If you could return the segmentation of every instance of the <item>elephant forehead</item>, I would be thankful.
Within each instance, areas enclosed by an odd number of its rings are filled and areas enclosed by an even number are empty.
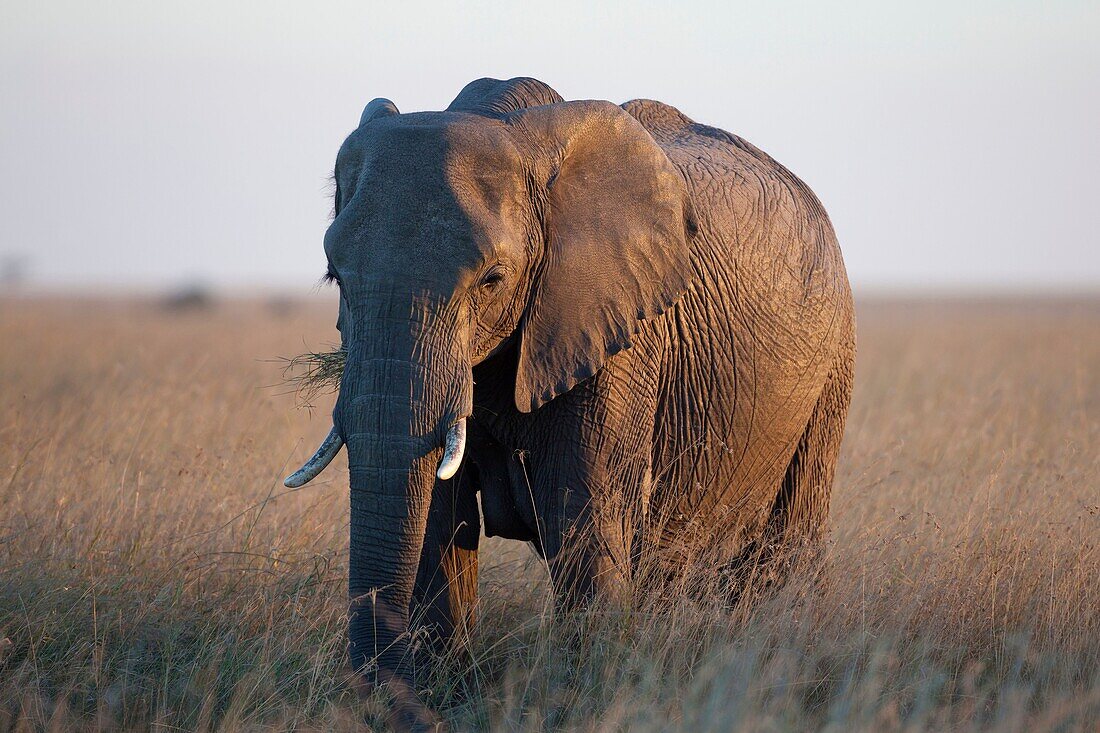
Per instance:
[[[491,216],[470,216],[454,199],[441,196],[416,202],[399,197],[361,202],[357,200],[340,212],[325,235],[325,248],[329,259],[347,286],[373,278],[432,282],[442,289],[452,289],[465,283],[488,261],[497,257],[519,235],[509,234],[499,220]]]
[[[326,237],[325,247],[329,258],[348,284],[354,275],[410,278],[434,273],[434,279],[443,280],[448,273],[455,276],[467,266],[476,264],[483,249],[468,222],[462,218],[429,206],[410,207],[399,214],[383,212],[364,221],[343,214],[335,220]]]
[[[367,258],[414,264],[424,255],[448,255],[461,265],[476,265],[521,238],[528,198],[519,152],[501,126],[483,118],[443,120],[438,112],[404,123],[397,117],[367,124],[342,150],[337,165],[337,177],[346,199],[325,240],[332,261]],[[446,112],[447,117],[467,118],[472,116]]]
[[[386,169],[391,173],[404,168],[410,173],[421,171],[454,172],[475,165],[488,166],[503,170],[519,166],[522,157],[507,127],[496,120],[459,112],[433,112],[397,115],[370,122],[354,132],[347,138],[338,155],[338,166],[343,162],[353,165],[371,165],[377,169]]]

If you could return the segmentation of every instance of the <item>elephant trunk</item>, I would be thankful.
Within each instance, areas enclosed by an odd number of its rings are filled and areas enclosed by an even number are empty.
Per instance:
[[[349,650],[352,666],[371,683],[385,684],[396,699],[396,712],[403,720],[400,727],[412,729],[431,724],[431,716],[414,695],[415,668],[409,627],[410,605],[423,546],[437,466],[444,457],[444,443],[471,408],[473,377],[451,330],[426,321],[411,310],[409,319],[372,318],[366,324],[386,324],[387,330],[360,327],[345,335],[348,358],[333,420],[348,449],[351,496],[349,578]],[[447,457],[455,464],[457,445],[451,440]]]

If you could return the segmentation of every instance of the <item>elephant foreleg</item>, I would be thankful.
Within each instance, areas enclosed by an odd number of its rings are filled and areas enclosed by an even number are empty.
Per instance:
[[[535,497],[538,537],[560,600],[568,607],[596,596],[617,603],[629,603],[632,587],[635,537],[644,520],[651,487],[651,454],[655,390],[652,384],[632,380],[625,385],[612,383],[609,375],[602,374],[548,406],[557,439],[530,449],[525,470]]]
[[[411,618],[414,629],[428,634],[434,644],[443,646],[461,641],[471,628],[476,616],[478,570],[477,557],[480,527],[475,491],[470,471],[463,469],[453,479],[436,482],[430,506],[426,533],[412,599]]]
[[[549,518],[545,523],[544,553],[560,603],[567,608],[583,604],[596,597],[606,601],[625,603],[628,599],[631,579],[628,537],[623,531],[623,511],[621,496],[591,495],[586,486],[574,484],[561,490],[556,517]]]

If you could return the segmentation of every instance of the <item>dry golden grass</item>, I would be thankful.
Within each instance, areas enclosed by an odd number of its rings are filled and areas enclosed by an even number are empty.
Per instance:
[[[819,577],[801,576],[750,609],[687,601],[640,603],[631,613],[555,614],[547,600],[545,573],[524,545],[489,540],[483,553],[481,625],[465,654],[439,661],[432,672],[431,698],[457,730],[1096,730],[1100,707],[1100,302],[1028,303],[861,304],[857,387],[834,496],[828,564]],[[167,313],[140,302],[5,300],[0,309],[0,730],[128,729],[133,730],[352,730],[363,720],[378,725],[378,700],[360,701],[346,684],[343,635],[347,534],[346,462],[297,493],[283,489],[279,480],[326,432],[331,397],[319,397],[312,421],[278,386],[282,365],[268,360],[324,348],[335,339],[332,303],[311,303],[281,315],[256,303],[224,303],[211,311]]]

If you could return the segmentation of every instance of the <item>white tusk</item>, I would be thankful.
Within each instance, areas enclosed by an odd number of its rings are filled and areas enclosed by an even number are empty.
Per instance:
[[[451,427],[447,434],[444,454],[437,471],[437,478],[444,480],[452,478],[458,470],[463,458],[466,440],[466,418],[462,418]]]
[[[306,484],[322,472],[337,454],[343,445],[343,440],[334,426],[313,456],[297,471],[289,476],[284,481],[284,486],[291,488],[298,488]]]

